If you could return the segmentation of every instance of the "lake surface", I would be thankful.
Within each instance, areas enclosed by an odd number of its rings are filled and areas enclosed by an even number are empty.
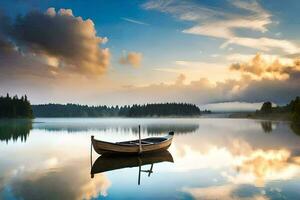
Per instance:
[[[31,123],[20,121],[0,121],[0,199],[62,199],[66,200],[77,199],[299,199],[300,193],[300,133],[290,127],[289,122],[275,122],[245,119],[202,118],[186,119],[96,119],[85,118],[69,119],[63,118],[57,119],[37,118]],[[138,138],[138,124],[141,125],[142,136],[163,136],[169,131],[175,131],[174,140],[169,150],[170,154],[152,164],[126,168],[126,162],[119,160],[115,160],[115,167],[120,169],[98,173],[91,176],[91,165],[101,168],[106,161],[93,151],[91,156],[90,136],[94,135],[96,139],[111,141],[120,141]],[[101,162],[99,166],[95,162]]]

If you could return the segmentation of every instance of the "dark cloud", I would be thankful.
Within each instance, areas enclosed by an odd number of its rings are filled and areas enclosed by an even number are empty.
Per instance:
[[[6,35],[11,31],[10,21],[8,17],[6,16],[0,11],[0,53],[1,53],[0,55],[11,52],[13,49],[13,44],[9,40]],[[1,66],[1,62],[0,64]]]
[[[256,102],[259,101],[272,101],[279,104],[284,104],[288,102],[297,96],[300,96],[300,71],[292,70],[294,71],[289,71],[289,78],[286,80],[267,79],[259,80],[253,80],[246,83],[247,87],[234,97],[236,100]]]
[[[235,96],[235,100],[252,101],[273,101],[276,103],[285,103],[289,101],[296,96],[300,95],[300,65],[299,60],[296,59],[288,64],[286,64],[278,58],[276,60],[268,62],[262,55],[258,54],[248,62],[238,63],[231,65],[230,69],[241,72],[240,73],[245,76],[236,84],[242,88]],[[248,77],[251,76],[252,78]]]
[[[22,16],[18,16],[15,21],[11,22],[7,17],[2,14],[0,16],[0,51],[5,52],[2,56],[1,66],[12,71],[17,70],[20,68],[25,68],[23,61],[26,60],[32,65],[38,66],[36,70],[40,69],[44,66],[48,66],[49,70],[49,74],[60,73],[77,73],[85,75],[99,75],[105,71],[109,64],[110,54],[109,50],[100,48],[100,45],[106,42],[106,38],[98,37],[92,20],[88,19],[84,20],[80,17],[75,17],[70,9],[60,9],[57,13],[53,8],[49,8],[45,13],[34,11]]]
[[[13,45],[2,36],[0,34],[0,52],[3,56],[3,54],[8,54],[12,52],[13,52]]]

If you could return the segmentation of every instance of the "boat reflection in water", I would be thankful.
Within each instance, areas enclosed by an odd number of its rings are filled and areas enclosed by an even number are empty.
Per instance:
[[[166,150],[154,153],[149,154],[133,155],[120,155],[104,154],[97,158],[97,159],[92,166],[91,171],[91,178],[94,178],[95,173],[96,174],[114,170],[126,168],[139,167],[138,180],[138,185],[140,185],[140,182],[141,172],[147,172],[149,177],[153,171],[153,166],[155,163],[166,162],[174,162],[171,153]],[[149,170],[142,170],[142,166],[144,166],[145,165],[151,165]]]

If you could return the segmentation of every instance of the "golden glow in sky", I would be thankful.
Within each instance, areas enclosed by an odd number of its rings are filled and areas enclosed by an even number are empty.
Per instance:
[[[4,2],[0,4],[3,9],[0,14],[0,45],[1,58],[0,63],[0,73],[1,93],[26,94],[33,103],[56,103],[107,104],[111,105],[159,102],[188,102],[200,105],[218,102],[259,102],[271,100],[277,103],[285,103],[299,94],[299,56],[300,50],[298,38],[294,36],[298,29],[290,24],[292,11],[283,9],[279,2],[275,2],[259,1],[255,0],[247,1],[238,0],[218,3],[211,2],[150,0],[143,1],[137,6],[125,1],[115,4],[90,1],[86,3],[95,9],[89,10],[78,3],[60,2],[60,3]],[[131,12],[126,13],[118,12],[119,7],[127,7]],[[279,9],[283,14],[279,16]],[[9,15],[9,10],[14,10]]]

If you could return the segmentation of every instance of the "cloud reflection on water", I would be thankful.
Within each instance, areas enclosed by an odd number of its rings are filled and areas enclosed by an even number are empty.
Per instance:
[[[182,145],[175,143],[172,149],[172,153],[175,161],[175,166],[174,170],[183,171],[187,171],[201,169],[212,169],[219,170],[221,175],[226,178],[228,182],[236,184],[252,184],[258,187],[264,187],[265,183],[269,181],[291,179],[300,175],[300,165],[294,160],[300,158],[298,157],[291,156],[291,150],[279,148],[277,149],[270,149],[266,150],[258,148],[253,148],[248,142],[238,139],[233,139],[231,144],[227,146],[219,146],[212,144],[206,147],[196,146],[192,147],[186,144]]]
[[[214,200],[218,199],[229,200],[266,200],[270,199],[265,195],[260,193],[254,195],[250,197],[242,197],[235,194],[235,191],[239,189],[237,185],[229,184],[226,185],[214,186],[206,188],[183,188],[182,191],[185,192],[189,193],[193,197],[197,199]],[[262,193],[264,193],[263,190]]]
[[[178,190],[195,198],[214,199],[268,199],[269,195],[263,192],[271,183],[278,182],[284,184],[284,181],[295,180],[300,177],[300,138],[291,132],[288,123],[278,122],[271,124],[272,130],[269,134],[265,134],[260,121],[252,120],[224,119],[191,119],[187,120],[181,119],[148,119],[137,121],[133,119],[96,120],[77,122],[81,120],[70,121],[66,123],[57,119],[51,122],[34,124],[29,137],[25,143],[18,142],[0,146],[0,170],[0,189],[16,197],[26,199],[87,199],[105,196],[109,198],[116,197],[115,193],[126,190],[124,197],[139,195],[135,197],[142,197],[153,194],[154,189],[159,197],[163,192],[166,197],[175,198]],[[110,141],[119,140],[125,140],[137,137],[135,129],[138,124],[142,124],[142,136],[161,134],[166,132],[173,128],[177,130],[170,151],[174,159],[174,164],[170,165],[164,164],[156,165],[155,169],[158,173],[142,185],[138,191],[136,187],[135,169],[126,169],[98,174],[94,179],[90,179],[90,162],[89,158],[90,144],[90,135],[94,134],[97,138]],[[246,188],[247,192],[250,188],[256,188],[254,193],[250,195],[242,190],[243,196],[238,196],[242,186]],[[170,190],[162,191],[165,185],[171,185]],[[129,178],[125,179],[120,178],[120,174]],[[76,133],[67,131],[75,129]],[[270,123],[265,126],[270,128]],[[223,196],[218,196],[219,191]]]
[[[220,176],[222,181],[220,183],[216,178],[213,185],[194,187],[183,187],[182,191],[191,195],[197,199],[228,199],[232,200],[237,199],[270,199],[264,194],[259,193],[264,190],[268,183],[286,181],[296,179],[300,177],[300,158],[298,154],[292,152],[293,150],[289,149],[285,144],[276,148],[258,147],[253,145],[243,137],[235,139],[218,144],[219,141],[212,137],[207,137],[205,141],[205,145],[198,144],[185,142],[184,143],[175,141],[174,145],[171,150],[173,154],[175,162],[174,171],[200,173],[203,171],[215,170]],[[250,197],[240,196],[236,196],[236,193],[242,185],[249,187],[262,188]],[[199,137],[198,140],[205,139]],[[195,142],[195,138],[190,140]],[[260,138],[255,135],[259,141]]]
[[[0,184],[0,199],[8,195],[12,196],[17,199],[28,199],[32,200],[39,199],[89,199],[107,195],[107,191],[111,185],[111,182],[105,174],[101,174],[95,179],[91,180],[89,175],[90,167],[89,157],[87,157],[89,151],[85,151],[86,147],[89,142],[81,137],[72,137],[72,135],[63,135],[52,137],[44,134],[40,131],[35,130],[32,134],[32,138],[43,137],[33,141],[29,141],[30,144],[26,146],[22,145],[14,150],[7,151],[4,149],[3,153],[9,156],[0,158],[6,165],[0,165],[1,169]],[[23,150],[23,154],[19,153]]]
[[[10,188],[16,198],[27,199],[88,199],[95,198],[99,195],[105,196],[107,195],[107,191],[111,184],[110,180],[103,174],[99,176],[95,180],[91,181],[89,177],[83,170],[82,172],[81,166],[72,167],[68,166],[64,166],[57,170],[48,171],[47,173],[40,171],[25,171],[12,179],[10,184]]]

